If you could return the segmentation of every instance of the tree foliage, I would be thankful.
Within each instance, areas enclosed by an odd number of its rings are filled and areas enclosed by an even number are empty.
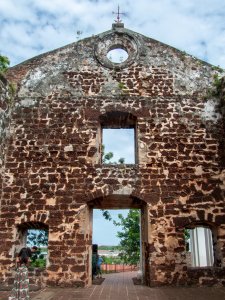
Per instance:
[[[120,244],[119,244],[121,248],[120,256],[123,261],[128,264],[135,264],[135,265],[139,262],[140,256],[140,217],[139,210],[134,209],[130,209],[128,213],[127,217],[125,217],[121,214],[118,214],[119,221],[113,221],[114,225],[122,227],[122,231],[118,231],[117,235],[120,240]]]
[[[109,152],[105,154],[103,159],[105,163],[106,162],[108,161],[109,163],[110,161],[113,157],[113,153],[111,152]]]
[[[0,72],[3,72],[4,73],[8,68],[10,64],[10,62],[8,58],[8,57],[1,55],[0,56]]]
[[[103,263],[106,264],[123,264],[124,262],[121,257],[117,256],[102,256],[103,260]]]
[[[120,164],[124,164],[125,160],[126,159],[121,157],[118,161]]]
[[[122,157],[118,159],[118,162],[114,161],[113,163],[111,160],[112,159],[114,155],[113,152],[111,152],[105,153],[105,145],[102,145],[102,163],[117,164],[117,163],[124,164],[125,162],[125,158],[122,158]]]
[[[111,215],[110,215],[109,211],[105,210],[102,210],[102,214],[105,219],[109,221],[113,220],[112,219]]]
[[[28,230],[27,239],[27,244],[31,245],[32,246],[34,245],[38,247],[43,246],[47,246],[48,244],[48,234],[47,230],[41,230],[37,229],[39,230]]]

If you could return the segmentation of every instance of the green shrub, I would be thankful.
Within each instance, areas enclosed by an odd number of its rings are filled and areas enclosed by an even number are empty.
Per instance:
[[[33,261],[32,261],[30,265],[32,266],[30,267],[45,268],[46,266],[46,259],[42,258],[39,258],[35,260]]]
[[[5,56],[0,55],[0,72],[3,72],[4,73],[8,68],[10,64],[10,63],[9,59]]]

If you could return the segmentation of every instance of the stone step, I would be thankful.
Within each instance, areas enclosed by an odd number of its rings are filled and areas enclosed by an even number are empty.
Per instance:
[[[42,287],[39,285],[34,284],[30,284],[29,286],[29,290],[34,292],[37,291],[41,290]],[[6,285],[0,284],[0,291],[11,291],[13,287],[13,285]]]

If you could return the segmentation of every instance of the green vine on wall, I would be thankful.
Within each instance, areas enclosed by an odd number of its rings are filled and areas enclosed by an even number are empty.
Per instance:
[[[9,61],[8,57],[1,55],[0,56],[0,72],[4,74],[8,69],[10,64],[10,59]]]
[[[225,78],[224,73],[222,74],[218,74],[221,73],[218,69],[218,72],[220,72],[213,75],[213,79],[211,85],[211,87],[207,89],[205,94],[203,97],[204,101],[208,102],[209,101],[215,102],[215,112],[221,114],[224,130],[225,128]],[[222,142],[221,143],[222,161],[224,165],[225,159],[225,144],[224,135],[221,135]],[[204,126],[206,126],[205,119],[206,118],[202,118],[202,119]]]
[[[219,75],[217,74],[214,75],[213,87],[211,95],[220,99],[220,105],[223,115],[225,112],[225,77],[219,77]]]
[[[123,82],[118,82],[118,87],[122,94],[127,94],[129,92],[126,86]]]
[[[212,87],[208,89],[204,98],[207,100],[211,97],[213,97],[220,98],[222,106],[224,106],[225,104],[225,77],[220,76],[217,72],[216,74],[213,75],[213,78]]]
[[[218,74],[214,74],[213,79],[214,79],[213,83],[213,87],[214,87],[212,91],[212,96],[216,96],[217,97],[221,95],[223,83],[222,78],[221,76],[220,78]]]
[[[6,85],[7,81],[5,75],[8,69],[10,64],[10,60],[8,59],[9,58],[0,54],[0,78]],[[10,101],[11,102],[16,92],[16,85],[14,83],[10,82],[8,82],[9,93],[9,97]]]
[[[213,69],[214,70],[218,72],[223,73],[224,70],[219,66],[214,66],[212,67]]]

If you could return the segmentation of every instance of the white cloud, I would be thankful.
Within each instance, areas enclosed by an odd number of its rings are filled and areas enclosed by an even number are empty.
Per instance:
[[[38,0],[2,0],[0,3],[0,48],[1,54],[8,55],[13,65],[18,63],[35,55],[63,46],[76,40],[76,32],[79,30],[83,32],[81,38],[89,36],[108,30],[116,17],[112,12],[117,10],[117,4],[110,1],[102,0],[97,1],[85,0]],[[225,0],[191,0],[187,1],[173,0],[165,0],[153,1],[143,0],[135,1],[127,0],[120,2],[121,10],[126,12],[126,16],[121,16],[124,22],[126,27],[185,51],[202,59],[206,58],[211,63],[225,67],[224,41],[225,31],[224,19],[225,11]]]
[[[29,1],[25,1],[23,0],[19,1],[11,0],[2,0],[0,3],[0,11],[1,19],[6,19],[9,21],[14,21],[29,20],[34,20],[36,19],[36,15],[35,11],[33,11],[31,6],[27,3],[29,3]]]

